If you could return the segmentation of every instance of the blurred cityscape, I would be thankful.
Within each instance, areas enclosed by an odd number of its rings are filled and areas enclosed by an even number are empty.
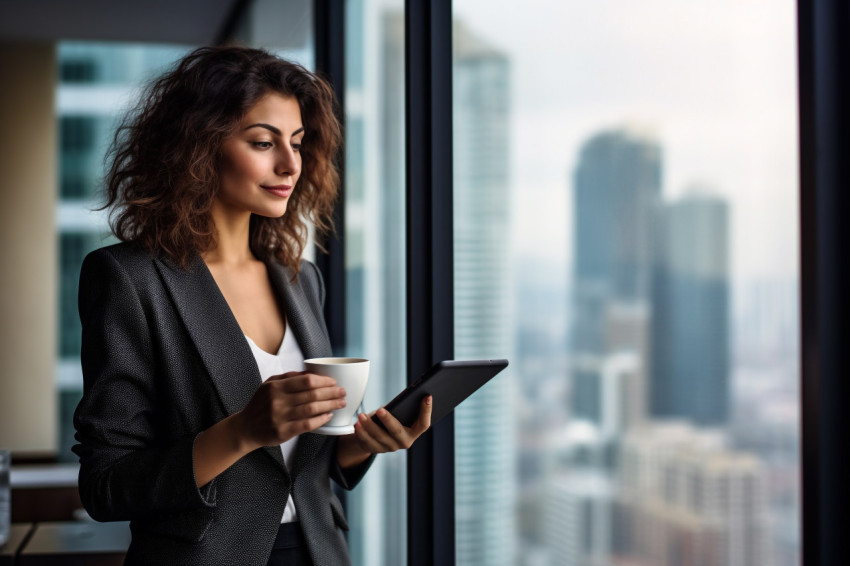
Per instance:
[[[523,385],[519,411],[521,541],[520,564],[688,566],[693,565],[799,565],[799,485],[797,290],[794,281],[755,281],[741,289],[732,289],[729,264],[728,204],[700,188],[670,202],[662,201],[660,184],[663,149],[657,140],[626,130],[594,133],[584,145],[573,177],[575,262],[568,296],[569,328],[543,336],[540,322],[550,317],[559,289],[540,288],[536,278],[520,276],[516,374]]]
[[[704,186],[687,187],[676,199],[663,198],[664,146],[654,135],[628,128],[603,128],[588,135],[564,188],[570,195],[572,216],[563,233],[575,248],[566,286],[550,275],[564,260],[537,261],[508,254],[511,230],[510,191],[510,66],[507,56],[456,23],[454,39],[455,266],[456,354],[458,358],[510,357],[513,367],[458,409],[456,422],[457,530],[458,564],[544,566],[792,566],[800,563],[798,338],[796,279],[743,281],[734,287],[731,267],[730,204]],[[516,419],[513,432],[504,425]]]

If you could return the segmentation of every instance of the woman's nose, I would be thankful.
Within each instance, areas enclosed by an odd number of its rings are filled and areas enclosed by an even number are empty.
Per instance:
[[[279,153],[275,172],[280,176],[296,176],[300,174],[301,161],[300,154],[296,153],[291,147],[283,147]]]

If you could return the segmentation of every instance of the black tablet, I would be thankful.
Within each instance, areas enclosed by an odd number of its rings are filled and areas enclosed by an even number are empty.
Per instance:
[[[455,408],[459,404],[501,371],[508,365],[508,359],[491,360],[441,361],[434,366],[384,406],[385,408],[405,426],[411,426],[418,417],[422,399],[428,395],[433,395],[433,403],[431,421],[432,426]],[[374,415],[372,420],[383,426],[378,417]]]

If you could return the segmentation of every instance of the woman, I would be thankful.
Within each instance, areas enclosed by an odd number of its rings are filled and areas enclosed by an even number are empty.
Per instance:
[[[122,243],[95,251],[86,258],[81,272],[79,306],[83,330],[82,360],[85,388],[75,418],[81,497],[90,515],[99,521],[130,520],[132,535],[127,564],[292,564],[337,565],[350,563],[343,532],[349,528],[329,480],[351,490],[367,470],[376,454],[409,447],[430,425],[430,399],[424,400],[418,423],[407,429],[382,408],[376,411],[388,432],[361,414],[352,435],[336,437],[310,433],[328,421],[332,410],[345,405],[344,392],[329,378],[301,372],[304,358],[332,355],[323,314],[324,287],[315,265],[302,260],[309,218],[320,235],[328,232],[339,180],[332,161],[340,141],[331,88],[318,76],[261,50],[233,48],[198,48],[152,85],[115,136],[106,186],[113,230]]]

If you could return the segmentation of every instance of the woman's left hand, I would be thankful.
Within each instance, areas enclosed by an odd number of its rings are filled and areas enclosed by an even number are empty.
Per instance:
[[[410,448],[416,439],[424,433],[430,426],[432,403],[432,396],[427,396],[422,402],[418,418],[411,427],[405,427],[388,411],[382,407],[374,412],[383,424],[383,428],[372,420],[371,415],[359,414],[358,421],[355,425],[355,436],[363,449],[372,454],[391,452]]]
[[[417,420],[409,427],[404,426],[390,413],[383,407],[368,415],[362,413],[358,415],[358,421],[354,424],[355,434],[341,437],[338,449],[338,457],[341,467],[345,468],[358,464],[373,454],[385,453],[410,448],[416,439],[431,427],[432,397],[428,395],[422,402]],[[372,420],[372,415],[376,415],[383,424],[384,428]]]

